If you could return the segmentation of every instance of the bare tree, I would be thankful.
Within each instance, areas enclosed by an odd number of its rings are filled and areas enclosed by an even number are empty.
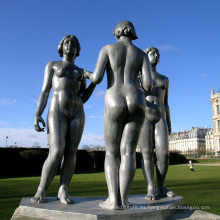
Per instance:
[[[40,143],[38,142],[34,142],[34,145],[31,147],[36,148],[41,148]]]

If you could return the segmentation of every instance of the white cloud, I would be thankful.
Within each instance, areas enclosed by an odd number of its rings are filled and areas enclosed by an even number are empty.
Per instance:
[[[104,119],[104,117],[103,113],[99,113],[101,114],[94,114],[96,115],[92,114],[94,115],[89,115],[90,118],[96,118],[102,120]]]
[[[98,145],[105,146],[104,138],[105,137],[100,135],[96,135],[90,134],[92,135],[83,135],[79,146],[86,145],[91,145],[95,146]]]
[[[15,145],[20,146],[32,147],[32,146],[36,141],[39,142],[40,146],[43,147],[47,147],[47,136],[46,132],[37,132],[33,129],[23,129],[5,128],[0,128],[0,147],[5,147],[6,145],[6,136],[8,136],[7,143],[8,146],[13,145],[14,145],[15,141],[17,144]]]
[[[159,48],[157,49],[162,50],[169,50],[176,51],[180,51],[180,50],[176,48],[172,45],[162,45],[157,47]]]
[[[84,105],[85,110],[86,109],[90,109],[94,107],[94,105],[86,105],[88,104]]]
[[[37,138],[37,135],[32,133],[30,134],[28,134],[27,137],[30,138]]]
[[[98,92],[94,95],[97,97],[104,96],[105,95],[105,91],[102,90]]]
[[[6,128],[7,127],[11,124],[10,123],[5,121],[0,121],[0,127]]]
[[[16,99],[10,99],[4,98],[6,99],[0,99],[0,104],[3,105],[14,105],[16,103]]]
[[[204,78],[208,76],[208,74],[206,73],[201,73],[201,77]]]
[[[4,128],[0,128],[0,147],[5,147],[6,145],[6,136],[8,136],[7,142],[7,146],[13,145],[14,147],[15,141],[17,146],[22,147],[32,147],[36,141],[37,142],[38,142],[41,147],[48,147],[47,142],[48,144],[47,137],[47,133],[45,132],[37,132],[33,129],[22,129]],[[79,147],[86,144],[97,146],[95,145],[105,146],[104,137],[101,135],[89,134],[91,135],[83,135],[81,141],[79,145]]]
[[[99,136],[94,138],[97,140],[98,141],[104,141],[104,136]]]
[[[30,98],[28,98],[29,100],[37,104],[39,102],[37,100]]]
[[[26,121],[23,121],[18,123],[21,125],[26,125],[30,122]]]

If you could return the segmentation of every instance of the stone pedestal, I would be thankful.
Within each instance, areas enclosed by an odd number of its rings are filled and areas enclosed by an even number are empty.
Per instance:
[[[112,210],[102,209],[99,205],[100,202],[106,199],[106,197],[79,197],[73,198],[76,204],[65,205],[56,200],[56,198],[51,198],[49,197],[45,198],[45,202],[41,204],[35,204],[31,203],[31,198],[23,198],[18,209],[12,219],[19,219],[19,216],[27,216],[35,218],[57,220],[65,219],[90,220],[120,220],[127,219],[125,220],[151,219],[164,220],[170,217],[178,210],[178,206],[182,206],[184,203],[184,198],[179,196],[173,197],[168,197],[153,201],[145,200],[144,195],[134,195],[129,197],[129,201],[132,205],[130,209],[124,210]]]

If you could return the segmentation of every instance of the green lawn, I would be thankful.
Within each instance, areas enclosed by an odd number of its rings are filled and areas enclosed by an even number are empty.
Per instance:
[[[220,164],[220,159],[203,159],[191,158],[187,158],[188,160],[192,160],[194,164],[195,163],[208,164]]]
[[[214,214],[220,215],[220,209],[219,205],[220,197],[220,167],[210,166],[195,166],[195,172],[191,172],[187,165],[183,165],[181,166],[170,166],[169,169],[166,180],[166,186],[180,196],[183,196],[185,200],[185,205],[192,206],[210,206],[211,209],[203,210]],[[14,211],[18,206],[23,197],[33,197],[40,181],[40,177],[23,177],[21,178],[0,179],[0,219],[10,219]],[[96,196],[107,196],[107,188],[104,175],[104,172],[95,172],[93,173],[87,173],[75,174],[69,188],[69,194],[73,197]],[[134,181],[131,188],[130,193],[131,195],[140,194],[146,194],[146,186],[141,169],[137,169]],[[51,185],[46,196],[56,197],[59,185],[59,176],[56,176]]]

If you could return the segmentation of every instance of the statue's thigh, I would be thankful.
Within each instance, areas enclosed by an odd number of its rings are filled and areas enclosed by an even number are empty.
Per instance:
[[[144,155],[147,154],[152,154],[154,147],[154,127],[152,123],[146,118],[145,119],[145,120],[141,130],[141,133],[139,138],[138,145],[140,146],[142,154]]]
[[[165,119],[161,119],[158,123],[155,124],[155,146],[157,157],[158,157],[168,154],[168,147],[169,143],[168,138],[168,131],[167,124]]]

